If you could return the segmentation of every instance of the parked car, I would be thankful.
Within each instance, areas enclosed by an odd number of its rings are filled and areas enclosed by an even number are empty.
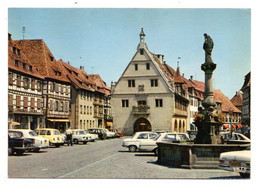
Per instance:
[[[175,133],[177,132],[172,133],[166,132],[168,133],[161,133],[152,141],[145,140],[141,141],[139,148],[140,151],[147,151],[154,152],[156,156],[157,154],[158,156],[158,149],[157,142],[166,142],[177,143],[186,142],[190,141],[188,134],[184,133]]]
[[[48,148],[49,146],[49,140],[42,137],[39,137],[33,130],[27,129],[9,129],[9,131],[14,131],[21,132],[22,136],[20,137],[25,138],[35,139],[32,141],[34,142],[33,144],[34,148],[33,151],[37,152],[41,149]]]
[[[49,140],[50,146],[53,145],[56,147],[58,147],[62,145],[64,145],[64,141],[63,138],[60,133],[59,130],[51,128],[37,128],[39,129],[35,129],[36,134],[40,136],[41,137],[45,138]]]
[[[22,132],[16,131],[8,131],[8,155],[11,155],[15,153],[18,155],[22,155],[25,151],[34,149],[33,143],[34,139],[22,138]]]
[[[250,176],[250,165],[251,155],[250,150],[244,150],[240,151],[236,151],[226,152],[220,154],[219,163],[219,164],[218,168],[221,169],[234,172],[238,172],[243,178],[249,178]]]
[[[137,132],[130,138],[124,139],[122,145],[123,147],[127,147],[128,148],[130,152],[134,152],[138,150],[143,143],[144,143],[146,147],[147,145],[155,143],[154,142],[154,137],[155,139],[158,135],[157,133],[153,132]]]
[[[103,129],[107,136],[107,138],[113,138],[117,135],[116,134],[115,132],[112,132],[107,129]]]
[[[88,130],[84,130],[85,134],[87,135],[88,139],[89,142],[93,142],[98,139],[99,139],[98,135],[97,134],[93,134],[89,133],[89,131]]]
[[[103,129],[98,128],[94,128],[92,129],[88,129],[87,131],[91,134],[97,134],[100,140],[101,139],[102,140],[107,139],[107,135],[104,131]]]
[[[224,132],[220,134],[221,136],[222,143],[227,144],[250,144],[251,140],[244,135],[239,133],[234,133]]]
[[[74,144],[79,144],[77,143],[82,142],[83,144],[87,144],[88,140],[88,138],[85,132],[83,131],[85,130],[78,129],[74,129],[76,130],[72,130],[72,140]]]

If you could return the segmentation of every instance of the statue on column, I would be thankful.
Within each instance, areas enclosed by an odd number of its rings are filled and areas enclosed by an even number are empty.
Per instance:
[[[212,51],[214,46],[214,43],[210,36],[205,33],[204,36],[205,41],[203,45],[203,49],[205,50],[205,63],[213,63],[211,56]]]

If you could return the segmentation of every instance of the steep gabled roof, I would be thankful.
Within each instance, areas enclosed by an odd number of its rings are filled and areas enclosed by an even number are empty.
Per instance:
[[[91,79],[86,77],[82,74],[82,70],[74,67],[69,64],[65,62],[60,59],[60,60],[56,62],[60,63],[63,68],[64,71],[67,77],[71,82],[72,84],[78,88],[90,91],[94,91],[93,84],[93,83]],[[86,72],[85,73],[87,76]]]
[[[251,72],[249,72],[245,77],[244,83],[241,89],[242,91],[246,88],[251,86]]]
[[[229,100],[227,96],[226,96],[219,90],[215,90],[213,91],[214,95],[214,99],[218,101],[215,102],[221,102],[222,112],[229,112],[231,108],[234,111],[232,112],[238,113],[242,113],[237,107],[233,105],[231,101]]]
[[[66,76],[60,63],[58,63],[46,44],[42,39],[37,39],[33,40],[18,40],[14,42],[21,48],[21,49],[25,54],[26,56],[30,61],[36,68],[40,74],[46,78],[64,82],[70,82]]]
[[[102,79],[99,74],[90,74],[90,78],[91,77],[93,81],[96,86],[95,85],[96,89],[94,89],[98,92],[100,92],[106,95],[110,95],[111,94],[111,90]]]
[[[44,77],[39,74],[39,73],[29,60],[28,60],[23,52],[19,46],[12,40],[11,35],[12,34],[9,34],[8,45],[8,68],[19,73],[22,73],[26,75],[42,79],[44,79]],[[14,64],[17,63],[18,65]]]
[[[242,107],[243,103],[243,96],[241,92],[239,92],[241,91],[237,92],[235,96],[230,100],[236,107]]]

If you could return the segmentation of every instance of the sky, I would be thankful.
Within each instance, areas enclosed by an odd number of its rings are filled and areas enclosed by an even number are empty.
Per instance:
[[[251,9],[192,9],[160,8],[91,8],[8,8],[8,32],[11,33],[14,40],[27,39],[43,39],[57,60],[60,59],[78,68],[84,66],[85,71],[90,74],[100,74],[103,80],[110,86],[111,81],[118,81],[124,70],[135,53],[139,40],[139,34],[142,27],[146,35],[145,39],[149,49],[152,53],[159,54],[163,54],[167,64],[176,69],[178,60],[181,72],[188,80],[192,75],[195,80],[204,81],[204,73],[201,69],[201,66],[204,62],[204,51],[202,48],[204,41],[204,33],[210,35],[215,44],[213,49],[212,58],[217,67],[213,74],[213,78],[214,89],[219,89],[227,96],[231,99],[241,88],[244,81],[244,77],[251,69],[250,61],[251,45]],[[25,33],[23,33],[23,27],[25,27]]]

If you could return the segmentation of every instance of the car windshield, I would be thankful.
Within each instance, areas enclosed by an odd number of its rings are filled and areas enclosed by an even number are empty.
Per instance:
[[[86,133],[83,131],[79,131],[79,134],[84,135]]]
[[[30,131],[29,134],[31,136],[38,136],[34,131]]]
[[[56,130],[54,130],[53,133],[55,135],[60,135],[60,132]]]
[[[155,136],[154,141],[157,141],[161,135],[161,133],[156,137]]]
[[[176,141],[176,134],[167,134],[163,139],[162,141],[166,141],[171,142]]]
[[[22,137],[22,133],[20,132],[15,132],[13,131],[8,133],[11,139],[12,138],[21,138]]]

